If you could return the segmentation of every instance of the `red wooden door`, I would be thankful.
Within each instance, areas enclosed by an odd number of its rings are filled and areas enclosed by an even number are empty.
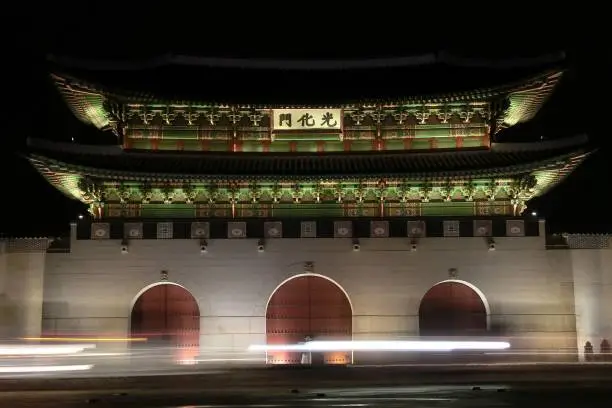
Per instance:
[[[349,300],[341,289],[335,284],[329,280],[318,276],[300,276],[288,281],[276,290],[269,302],[266,315],[267,344],[295,344],[303,342],[307,336],[317,340],[350,340],[352,336],[352,311]],[[298,352],[269,352],[268,357],[268,362],[274,364],[300,364],[302,355]],[[351,362],[351,352],[327,352],[320,356],[325,364],[347,364]],[[313,362],[317,360],[317,356],[313,356]]]
[[[131,336],[148,338],[146,346],[170,347],[174,349],[174,359],[181,361],[193,361],[199,352],[200,316],[198,305],[194,297],[185,289],[179,286],[170,284],[162,284],[150,288],[138,298],[132,310],[131,319]]]
[[[470,336],[484,334],[487,329],[487,311],[482,299],[476,291],[461,282],[444,282],[434,286],[426,293],[421,302],[419,310],[419,328],[421,336]]]

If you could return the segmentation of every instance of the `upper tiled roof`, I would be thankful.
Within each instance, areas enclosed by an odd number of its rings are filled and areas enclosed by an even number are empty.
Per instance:
[[[337,68],[338,62],[330,62],[335,69],[276,69],[269,63],[254,67],[240,68],[238,64],[161,64],[154,61],[139,65],[121,64],[109,67],[109,62],[84,63],[57,59],[52,64],[53,79],[75,113],[82,120],[103,128],[109,123],[103,119],[103,102],[108,97],[127,103],[210,106],[215,105],[236,105],[266,108],[284,106],[329,106],[348,107],[376,103],[404,105],[410,104],[497,100],[508,98],[509,104],[504,123],[508,126],[529,120],[536,114],[561,77],[557,62],[549,58],[533,64],[516,61],[511,66],[445,57],[438,55],[427,55],[405,60],[391,59],[386,66],[377,60],[366,64],[362,61],[345,61],[346,68]]]
[[[83,83],[94,84],[97,89],[151,101],[181,102],[186,101],[203,103],[261,105],[312,105],[346,104],[385,100],[396,101],[458,95],[498,88],[502,85],[516,85],[550,70],[559,71],[559,58],[556,54],[533,60],[499,61],[485,61],[461,58],[441,53],[407,57],[364,60],[265,60],[204,58],[184,56],[154,58],[138,63],[115,61],[87,61],[53,57],[50,69],[60,77],[79,78]]]

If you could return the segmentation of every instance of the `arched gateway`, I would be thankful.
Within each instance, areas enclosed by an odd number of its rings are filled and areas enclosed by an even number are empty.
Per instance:
[[[270,298],[266,310],[266,328],[267,344],[295,344],[303,342],[307,336],[315,340],[352,340],[352,307],[347,295],[339,285],[327,277],[315,274],[304,274],[295,276],[287,280],[277,287]],[[352,352],[330,352],[312,356],[312,364],[349,364],[352,360]],[[269,352],[267,361],[271,364],[300,364],[302,357],[302,353],[296,352]]]
[[[130,320],[130,333],[131,337],[146,338],[147,342],[142,346],[147,347],[162,347],[166,349],[173,349],[173,359],[185,362],[193,361],[199,353],[200,317],[199,307],[196,300],[190,292],[182,286],[168,282],[163,282],[146,288],[138,295],[132,308]]]
[[[419,330],[421,336],[471,336],[483,334],[488,330],[488,305],[485,297],[477,288],[467,282],[456,280],[447,280],[434,285],[424,296],[421,301],[419,311]]]

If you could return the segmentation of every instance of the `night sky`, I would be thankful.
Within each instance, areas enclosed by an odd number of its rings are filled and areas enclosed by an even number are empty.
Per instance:
[[[16,40],[11,51],[13,61],[4,73],[5,99],[11,105],[3,121],[1,159],[3,188],[0,232],[14,236],[55,236],[67,233],[69,221],[85,211],[84,206],[67,198],[43,180],[21,155],[25,152],[25,141],[28,136],[68,142],[95,143],[113,143],[114,136],[81,123],[74,117],[49,80],[45,55],[49,53],[100,58],[121,58],[154,55],[171,51],[210,56],[304,58],[404,56],[425,51],[438,51],[439,47],[390,46],[386,48],[378,46],[371,52],[367,48],[346,46],[327,52],[290,52],[287,48],[246,45],[229,47],[220,44],[205,46],[167,40],[164,47],[159,47],[160,42],[144,41],[137,45],[124,33],[112,35],[107,32],[92,37],[75,39],[72,25],[46,31],[45,36],[33,41]],[[501,141],[549,139],[587,133],[598,150],[562,184],[543,197],[528,204],[547,219],[550,232],[612,232],[611,200],[608,196],[612,177],[609,107],[605,107],[602,88],[611,87],[609,78],[612,70],[595,45],[574,40],[563,47],[567,52],[569,69],[556,91],[537,117],[530,123],[512,128],[498,135]],[[514,57],[524,55],[528,51],[496,51],[495,56]],[[490,57],[492,52],[480,49],[470,54]],[[556,44],[549,49],[559,50],[563,44]],[[533,49],[528,54],[535,55],[542,50]],[[436,81],[424,75],[422,81]],[[142,38],[132,32],[132,39]]]

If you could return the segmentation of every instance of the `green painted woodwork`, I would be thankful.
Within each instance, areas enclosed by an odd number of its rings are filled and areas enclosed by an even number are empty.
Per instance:
[[[273,152],[271,153],[278,152],[286,152],[291,151],[290,147],[290,143],[285,141],[280,141],[282,142],[277,142],[269,145],[269,152]]]
[[[316,143],[312,141],[299,141],[297,142],[293,142],[295,143],[296,151],[299,152],[306,152],[310,153],[317,152],[317,143]],[[330,142],[328,143],[331,145],[338,144],[337,139],[336,137],[336,141]],[[288,145],[290,149],[291,148],[289,143]],[[327,143],[323,144],[327,146]],[[272,142],[275,143],[277,142]]]
[[[164,130],[162,136],[164,139],[179,140],[198,140],[198,133],[197,129],[179,129],[169,128]]]
[[[414,150],[424,150],[431,149],[432,145],[430,141],[425,139],[419,139],[417,140],[411,140],[411,148]]]
[[[455,215],[470,216],[474,215],[474,209],[475,207],[473,202],[457,202],[453,203],[437,202],[429,202],[425,203],[421,203],[421,216],[438,216]]]
[[[145,139],[129,139],[131,140],[126,140],[124,147],[142,150],[143,149],[149,149],[150,147],[150,141]]]
[[[434,148],[443,149],[453,149],[457,148],[457,143],[455,139],[453,138],[437,138],[433,141],[435,142],[434,147]]]
[[[142,204],[141,215],[144,218],[163,218],[167,217],[178,218],[194,218],[196,212],[194,204],[187,204],[178,203],[170,205],[164,204]]]
[[[376,128],[357,130],[346,129],[343,139],[340,134],[304,133],[293,133],[277,134],[271,139],[268,131],[255,132],[239,131],[235,140],[226,132],[192,129],[184,126],[156,128],[155,127],[127,129],[125,147],[138,149],[170,151],[174,150],[195,151],[278,152],[309,152],[326,151],[333,152],[350,150],[357,151],[386,150],[407,150],[440,149],[487,146],[488,130],[483,123],[462,124],[418,124],[406,129],[381,129],[382,144],[376,142]]]
[[[282,204],[274,205],[271,210],[272,217],[319,217],[332,216],[343,217],[346,213],[343,205],[336,203],[331,203],[327,204]]]
[[[235,204],[224,203],[214,204],[187,204],[183,203],[161,204],[110,204],[105,206],[104,217],[111,218],[189,218],[286,218],[297,217],[301,218],[310,217],[381,217],[448,216],[503,216],[516,215],[509,200],[497,200],[495,201],[465,202],[426,202],[386,203],[382,205],[378,203],[359,203],[355,202],[339,203],[335,202],[321,203]]]
[[[478,138],[464,138],[463,141],[463,148],[468,148],[483,147],[488,146],[488,139]]]
[[[256,152],[261,153],[259,152],[264,152],[264,145],[260,143],[252,143],[246,142],[241,145],[241,151],[244,152]]]
[[[462,128],[451,128],[450,124],[446,125],[417,125],[412,132],[415,138],[444,138],[453,137],[453,131],[459,130],[462,131],[461,136],[482,136],[486,135],[486,131],[483,125],[479,125]]]
[[[323,151],[328,152],[339,152],[346,151],[342,142],[331,142],[328,144],[326,143],[323,147]]]
[[[219,141],[213,140],[215,141],[208,141],[207,145],[208,147],[208,151],[215,152],[223,152],[228,151],[228,149],[229,145],[227,141]]]
[[[284,134],[280,133],[276,133],[273,138],[273,142],[280,141],[298,141],[296,142],[305,141],[336,141],[340,139],[340,134],[338,133],[327,134],[323,133],[288,133]]]
[[[235,145],[232,141],[211,140],[135,139],[130,139],[123,145],[127,149],[173,151],[191,151],[198,152],[203,151],[234,152],[304,152],[311,153],[320,151],[329,152],[356,151],[371,151],[376,150],[377,140],[330,140],[324,141],[318,140],[282,141],[276,140],[265,144],[260,141],[249,140],[243,141],[237,141]],[[484,147],[488,145],[487,139],[472,137],[459,138],[443,137],[425,139],[386,139],[380,141],[381,150],[393,151],[402,150],[419,150],[450,149]]]
[[[442,138],[459,136],[464,137],[483,137],[488,135],[487,127],[484,123],[456,124],[445,123],[447,124],[419,124],[401,128],[380,128],[380,138]],[[125,130],[125,137],[132,139],[156,139],[189,140],[207,139],[216,140],[228,140],[233,132],[229,130],[222,131],[208,130],[202,130],[195,127],[171,126],[163,127],[141,127],[129,128]],[[285,141],[318,140],[340,140],[340,133],[302,132],[293,133],[274,133],[273,140]],[[346,139],[373,139],[378,132],[377,127],[371,127],[366,129],[360,128],[354,129],[348,128],[343,132]],[[270,133],[267,129],[262,132],[250,132],[246,130],[240,130],[236,132],[238,139],[258,141],[270,139]]]
[[[80,196],[86,200],[111,203],[116,202],[139,203],[176,203],[183,202],[201,204],[210,202],[243,204],[252,203],[273,204],[297,202],[303,205],[310,202],[315,203],[333,201],[343,202],[384,203],[415,201],[429,202],[442,201],[449,202],[462,201],[504,199],[530,194],[537,186],[538,180],[533,176],[527,174],[511,178],[489,179],[424,181],[395,179],[381,180],[372,179],[334,180],[315,182],[288,183],[278,182],[224,182],[185,184],[175,183],[157,183],[88,181],[83,179],[74,182],[73,188],[80,190]]]
[[[350,143],[350,151],[371,151],[372,149],[372,141],[368,140],[364,141],[358,140],[351,140]],[[401,149],[403,149],[403,145],[402,143]],[[347,143],[349,142],[348,140]]]

